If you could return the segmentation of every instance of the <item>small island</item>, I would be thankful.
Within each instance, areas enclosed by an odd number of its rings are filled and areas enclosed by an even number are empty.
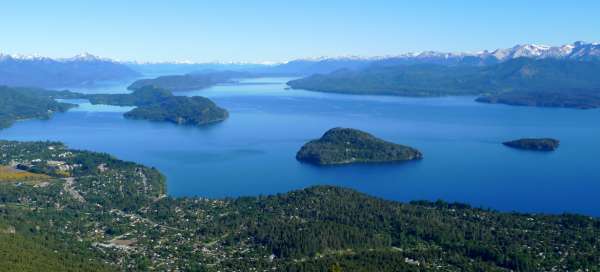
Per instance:
[[[299,150],[296,156],[297,160],[304,162],[320,165],[332,165],[358,163],[377,163],[406,161],[423,159],[422,153],[414,148],[393,143],[382,140],[368,133],[359,130],[348,128],[333,128],[328,131],[319,139],[308,142]]]
[[[213,102],[206,98],[197,96],[193,97],[172,96],[167,98],[160,102],[147,105],[140,106],[124,114],[125,118],[137,119],[141,119],[153,121],[161,121],[174,123],[180,125],[194,125],[199,126],[222,121],[228,118],[228,112],[224,109],[219,107]]]
[[[506,142],[502,143],[506,146],[513,148],[526,150],[543,151],[553,151],[557,149],[560,143],[559,140],[548,138],[523,138],[525,139],[520,139]]]

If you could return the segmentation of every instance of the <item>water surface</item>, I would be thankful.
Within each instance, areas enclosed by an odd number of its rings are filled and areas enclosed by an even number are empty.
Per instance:
[[[600,111],[518,107],[474,103],[473,97],[409,98],[382,96],[354,96],[285,89],[284,78],[259,78],[197,91],[177,94],[206,96],[230,111],[230,118],[222,123],[202,128],[124,119],[121,114],[131,108],[91,105],[82,101],[79,109],[56,115],[48,121],[35,120],[19,122],[9,129],[0,131],[0,138],[19,140],[60,140],[74,148],[108,152],[120,158],[156,167],[167,176],[169,193],[175,196],[195,195],[213,197],[268,194],[293,190],[316,184],[334,184],[350,187],[382,198],[406,201],[420,199],[457,201],[493,209],[557,213],[568,211],[600,216],[600,174],[597,156],[600,152]],[[423,161],[398,164],[317,167],[297,162],[294,154],[308,140],[320,137],[327,129],[340,126],[364,130],[384,139],[418,148],[425,154]],[[522,137],[553,137],[561,140],[561,146],[555,153],[539,153],[505,148],[500,142]],[[111,92],[126,92],[127,82],[109,88]]]

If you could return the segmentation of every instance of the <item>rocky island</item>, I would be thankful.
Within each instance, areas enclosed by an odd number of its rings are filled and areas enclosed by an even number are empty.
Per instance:
[[[508,147],[526,150],[543,151],[553,151],[557,149],[559,145],[559,140],[548,138],[526,138],[505,142],[503,144]]]
[[[385,141],[378,138],[370,134],[359,130],[347,128],[333,128],[328,131],[319,139],[310,141],[299,150],[296,156],[297,160],[320,165],[330,165],[360,163],[372,163],[393,162],[417,160],[423,157],[421,152],[413,148]]]

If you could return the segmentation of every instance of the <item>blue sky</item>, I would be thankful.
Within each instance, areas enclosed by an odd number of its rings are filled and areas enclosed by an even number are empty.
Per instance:
[[[428,50],[451,51],[476,51],[511,46],[518,43],[540,43],[554,45],[569,43],[577,40],[600,41],[600,1],[508,0],[499,1],[439,0],[402,1],[398,0],[322,0],[272,1],[262,0],[176,1],[129,0],[77,1],[73,0],[35,1],[4,1],[0,6],[0,52],[6,53],[37,54],[54,57],[70,56],[83,52],[125,60],[157,61],[176,60],[207,61],[278,61],[311,56],[382,55]]]

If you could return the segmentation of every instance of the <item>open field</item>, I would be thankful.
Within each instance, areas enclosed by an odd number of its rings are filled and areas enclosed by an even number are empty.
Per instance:
[[[8,166],[0,166],[0,182],[33,182],[35,183],[47,181],[51,178],[49,176],[41,174],[37,174],[24,171]]]

